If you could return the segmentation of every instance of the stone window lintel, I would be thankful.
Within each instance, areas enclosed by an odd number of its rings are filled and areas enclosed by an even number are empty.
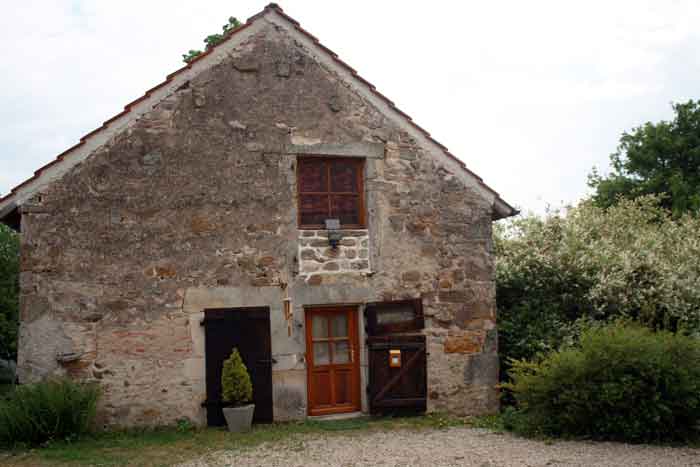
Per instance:
[[[310,145],[299,145],[289,144],[285,149],[285,153],[294,155],[317,156],[372,158],[380,159],[384,157],[385,147],[383,143],[363,142],[355,142],[357,143],[337,144],[327,144],[323,143]]]

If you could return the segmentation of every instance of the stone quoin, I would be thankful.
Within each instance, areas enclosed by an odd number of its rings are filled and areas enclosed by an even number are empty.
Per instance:
[[[427,355],[427,409],[460,415],[493,413],[499,408],[496,312],[491,229],[493,221],[517,212],[399,109],[273,3],[228,35],[224,41],[169,77],[0,200],[0,218],[21,232],[20,323],[17,375],[24,384],[58,374],[98,382],[104,390],[98,413],[104,424],[130,426],[167,424],[186,417],[199,424],[207,424],[207,355],[205,310],[269,309],[272,417],[276,420],[302,419],[313,413],[309,385],[334,385],[332,400],[315,392],[320,414],[356,389],[360,399],[354,409],[368,411],[368,361],[363,308],[369,303],[419,299],[422,304]],[[332,310],[342,305],[349,315],[329,315],[332,329],[307,330],[309,309]],[[311,377],[311,362],[321,368],[324,361],[346,365],[357,359],[358,379],[341,377],[346,368],[338,366],[327,381],[323,373]],[[325,218],[341,220],[338,231],[325,229]],[[342,354],[353,345],[352,334],[357,338],[357,353]],[[332,235],[340,236],[336,247],[330,245]]]

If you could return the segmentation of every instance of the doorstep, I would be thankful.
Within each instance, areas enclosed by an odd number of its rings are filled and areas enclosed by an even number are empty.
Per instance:
[[[326,421],[341,420],[358,418],[366,415],[360,411],[355,412],[338,414],[325,415],[311,416],[307,416],[307,420],[316,421]]]

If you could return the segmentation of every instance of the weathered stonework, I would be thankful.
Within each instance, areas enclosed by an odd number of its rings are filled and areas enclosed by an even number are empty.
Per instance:
[[[340,231],[342,238],[336,247],[332,248],[328,240],[328,232],[324,230],[301,230],[299,240],[299,276],[308,280],[312,275],[327,274],[357,274],[366,275],[371,273],[369,234],[367,230],[350,230]]]
[[[91,153],[89,157],[22,205],[21,314],[18,372],[24,383],[57,373],[100,382],[105,391],[99,411],[105,424],[150,425],[172,422],[184,416],[203,424],[201,403],[205,396],[203,332],[199,323],[204,308],[269,305],[271,313],[275,419],[300,419],[307,414],[304,306],[423,297],[428,347],[429,410],[443,410],[458,414],[488,413],[497,410],[497,345],[491,233],[494,200],[472,185],[432,144],[378,106],[305,41],[294,35],[292,26],[273,15],[263,17],[245,40],[201,71]],[[303,154],[364,157],[367,230],[346,232],[336,252],[328,248],[325,231],[298,230],[296,200],[296,157]],[[293,303],[293,316],[287,321],[281,308],[285,298]],[[364,388],[367,357],[363,347],[361,355]]]

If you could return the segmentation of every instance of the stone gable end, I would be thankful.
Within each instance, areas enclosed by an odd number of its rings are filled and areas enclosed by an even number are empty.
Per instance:
[[[469,415],[494,411],[498,406],[494,284],[491,251],[492,200],[467,184],[432,151],[367,100],[282,29],[269,22],[223,60],[192,78],[22,207],[21,322],[18,372],[23,383],[59,373],[101,382],[104,392],[99,413],[106,424],[147,425],[171,423],[183,416],[204,424],[202,402],[205,397],[203,330],[200,325],[204,308],[269,306],[271,315],[275,419],[301,419],[307,414],[304,305],[354,303],[422,297],[427,321],[429,409]],[[364,157],[364,182],[367,229],[345,232],[338,250],[329,249],[325,230],[307,231],[298,229],[296,162],[299,155]],[[292,302],[291,315],[284,315],[283,300]],[[360,358],[366,379],[366,355]]]

